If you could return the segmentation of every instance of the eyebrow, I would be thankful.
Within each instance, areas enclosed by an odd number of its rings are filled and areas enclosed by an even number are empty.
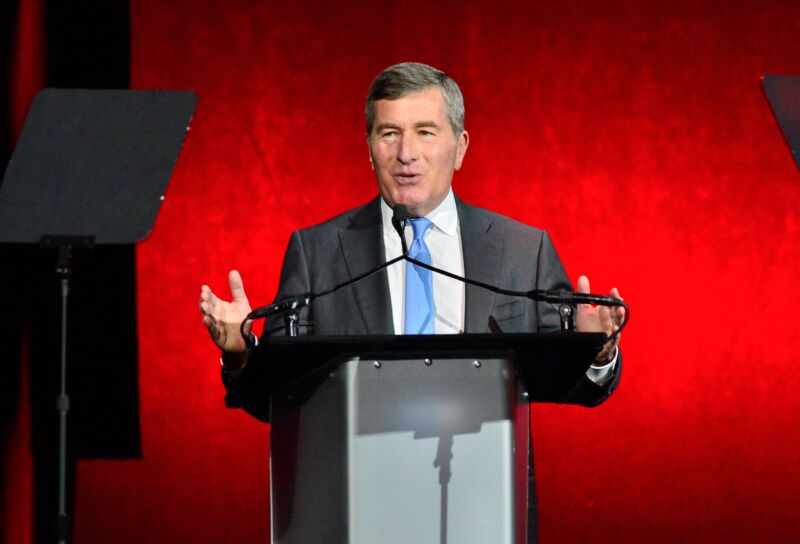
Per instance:
[[[440,125],[434,121],[422,121],[416,123],[413,125],[415,129],[424,128],[440,128]],[[387,129],[399,129],[400,126],[394,123],[386,122],[388,123],[381,123],[376,127],[376,131],[379,131]]]
[[[377,126],[375,130],[379,131],[387,129],[395,129],[399,128],[399,126],[393,123],[382,123]]]

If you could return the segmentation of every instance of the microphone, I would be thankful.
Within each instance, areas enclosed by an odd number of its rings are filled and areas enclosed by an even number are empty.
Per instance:
[[[621,306],[623,302],[619,299],[614,297],[594,294],[590,293],[580,293],[562,289],[560,290],[535,290],[529,291],[524,295],[534,300],[558,304],[592,304],[602,306]]]
[[[279,314],[287,311],[296,310],[306,306],[318,296],[309,292],[304,294],[291,296],[275,303],[257,308],[248,314],[246,320],[255,319]]]
[[[395,204],[391,221],[393,226],[400,237],[402,246],[402,252],[404,256],[408,254],[408,249],[404,231],[406,221],[411,217],[406,206],[401,204]]]

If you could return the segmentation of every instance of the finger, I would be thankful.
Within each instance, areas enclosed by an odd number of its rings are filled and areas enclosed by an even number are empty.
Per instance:
[[[201,289],[201,298],[209,303],[212,307],[215,306],[218,301],[218,299],[211,289],[207,286],[203,286]]]
[[[233,302],[247,302],[247,298],[245,293],[242,279],[240,273],[236,270],[231,270],[228,277],[229,285]]]
[[[615,308],[615,321],[618,325],[621,324],[625,317],[625,311],[624,307],[619,307]]]
[[[612,316],[614,321],[615,331],[624,319],[625,312],[624,307],[618,306],[613,308]],[[621,297],[618,289],[614,286],[609,293],[611,297],[617,298],[624,301],[623,297]]]
[[[613,332],[614,320],[612,316],[612,312],[610,308],[604,307],[600,307],[599,310],[600,323],[602,331],[609,335]]]
[[[210,293],[210,289],[207,285],[203,285],[202,287],[201,285],[201,291],[199,299],[201,303],[204,301],[208,301],[210,296],[209,293]]]
[[[590,285],[588,277],[583,275],[578,278],[577,287],[577,292],[582,293],[590,293]]]
[[[200,306],[200,310],[201,314],[205,316],[207,315],[216,321],[218,315],[217,315],[219,307],[217,306],[213,306],[207,301],[201,301]]]

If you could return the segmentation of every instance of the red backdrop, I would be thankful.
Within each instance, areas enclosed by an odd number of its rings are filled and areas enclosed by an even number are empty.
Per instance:
[[[763,3],[637,0],[534,2],[343,2],[178,1],[132,1],[132,80],[135,88],[193,89],[201,100],[156,227],[138,252],[142,461],[86,461],[79,464],[75,542],[265,542],[268,538],[268,428],[238,411],[225,410],[216,353],[200,323],[196,302],[202,282],[224,292],[227,269],[239,268],[254,304],[271,301],[289,232],[365,202],[376,193],[364,139],[363,100],[372,77],[386,65],[405,60],[419,60],[444,69],[459,82],[466,98],[471,147],[453,185],[462,199],[549,230],[572,278],[586,272],[596,292],[618,286],[632,308],[632,322],[623,339],[626,369],[621,388],[599,409],[536,405],[533,420],[542,542],[779,541],[800,535],[800,443],[795,422],[799,409],[800,291],[797,286],[800,177],[759,86],[763,73],[800,73],[800,7],[792,0]]]

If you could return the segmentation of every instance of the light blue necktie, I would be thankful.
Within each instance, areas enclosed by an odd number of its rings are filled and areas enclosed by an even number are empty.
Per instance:
[[[405,313],[404,330],[405,334],[435,334],[434,320],[435,312],[433,295],[432,272],[407,261],[406,266],[405,295]],[[428,218],[409,219],[413,229],[414,239],[408,253],[410,257],[426,264],[432,264],[430,253],[424,241],[424,235],[432,223]]]

